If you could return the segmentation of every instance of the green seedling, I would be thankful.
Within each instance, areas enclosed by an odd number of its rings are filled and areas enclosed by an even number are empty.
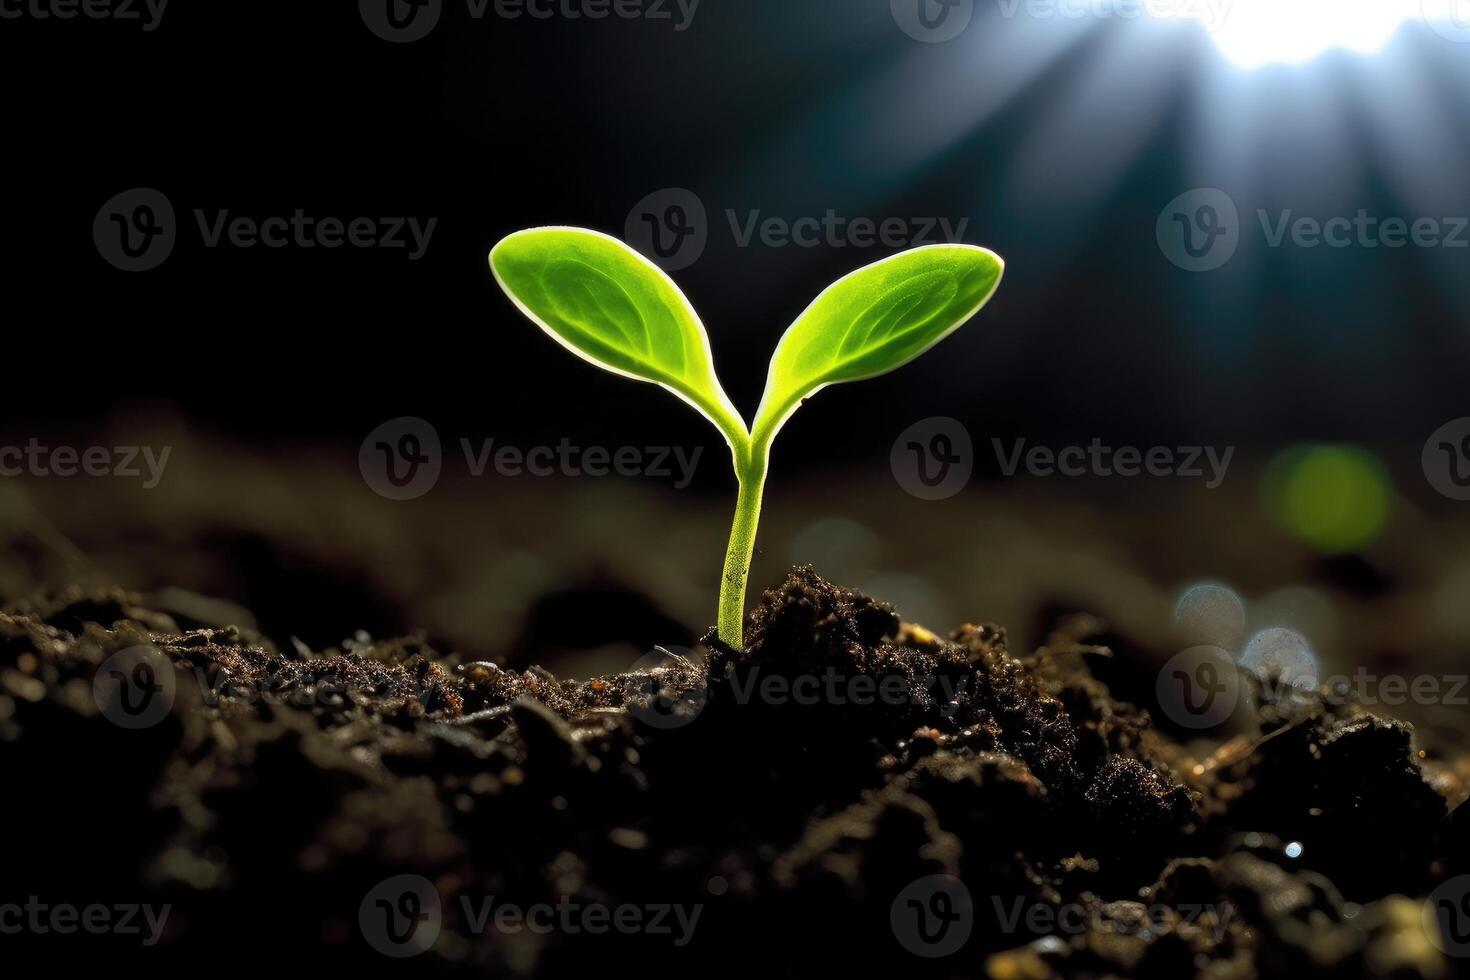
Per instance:
[[[502,240],[490,254],[490,266],[499,285],[525,315],[572,353],[608,371],[664,387],[694,407],[720,430],[730,447],[739,490],[719,599],[718,635],[729,647],[742,648],[745,595],[773,439],[804,400],[829,385],[878,377],[916,358],[973,317],[996,292],[1005,266],[991,251],[969,245],[938,245],[912,249],[856,271],[829,286],[786,331],[772,358],[765,392],[752,426],[748,428],[716,377],[707,332],[685,295],[660,268],[620,241],[595,231],[553,226],[517,232]]]

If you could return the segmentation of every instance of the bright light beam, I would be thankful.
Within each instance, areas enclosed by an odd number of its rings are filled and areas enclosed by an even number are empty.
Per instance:
[[[1143,8],[1159,19],[1196,20],[1206,25],[1223,54],[1239,68],[1253,69],[1275,64],[1303,64],[1337,48],[1370,55],[1385,48],[1403,23],[1422,17],[1422,0],[1153,0]]]

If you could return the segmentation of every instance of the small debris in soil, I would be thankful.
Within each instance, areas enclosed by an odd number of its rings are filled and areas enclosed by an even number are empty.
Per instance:
[[[1016,658],[999,626],[966,624],[946,637],[902,620],[890,606],[801,569],[758,599],[740,652],[707,637],[697,659],[667,653],[641,672],[579,681],[445,655],[417,639],[355,638],[337,650],[280,652],[248,629],[187,630],[126,592],[68,593],[0,612],[0,768],[27,818],[4,839],[5,894],[69,901],[149,901],[174,910],[150,961],[176,968],[278,968],[295,950],[331,956],[340,969],[388,967],[381,954],[417,953],[380,912],[429,908],[425,957],[440,973],[569,977],[607,970],[725,974],[901,971],[906,975],[1029,977],[1448,977],[1453,966],[1424,932],[1423,899],[1451,875],[1469,873],[1460,786],[1451,766],[1425,768],[1409,725],[1295,691],[1289,704],[1259,698],[1259,730],[1221,741],[1206,759],[1154,727],[1146,710],[1118,700],[1086,670],[1098,624],[1079,616],[1032,657]],[[117,722],[124,687],[140,680],[139,661],[171,673],[165,710],[145,726]],[[116,963],[117,942],[78,945],[77,953]],[[416,898],[402,905],[404,875],[415,876]],[[532,928],[543,908],[555,926]]]

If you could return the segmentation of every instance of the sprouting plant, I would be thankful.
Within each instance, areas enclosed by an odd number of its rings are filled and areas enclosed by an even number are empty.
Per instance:
[[[685,295],[661,269],[622,242],[597,232],[567,226],[525,230],[504,238],[489,255],[493,276],[519,309],[553,338],[582,359],[620,375],[659,384],[693,406],[720,430],[730,446],[739,488],[719,599],[718,635],[729,647],[742,648],[746,583],[753,552],[771,444],[783,425],[807,398],[828,385],[880,376],[914,359],[973,317],[995,293],[1003,273],[1003,260],[986,249],[965,245],[937,245],[912,249],[853,272],[828,287],[785,333],[772,357],[764,396],[749,430],[717,379],[706,331]]]

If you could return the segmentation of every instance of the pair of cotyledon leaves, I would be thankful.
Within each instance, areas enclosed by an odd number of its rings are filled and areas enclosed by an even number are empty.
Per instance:
[[[668,275],[637,252],[610,236],[584,229],[555,227],[526,230],[509,236],[495,247],[489,259],[496,279],[515,304],[542,329],[578,356],[615,373],[659,384],[694,406],[720,428],[739,456],[755,445],[763,450],[803,400],[827,385],[879,376],[913,360],[970,319],[994,294],[1003,273],[1003,260],[986,249],[964,245],[936,245],[909,250],[854,272],[829,286],[788,329],[772,357],[766,391],[749,430],[717,379],[706,330],[686,297]]]

